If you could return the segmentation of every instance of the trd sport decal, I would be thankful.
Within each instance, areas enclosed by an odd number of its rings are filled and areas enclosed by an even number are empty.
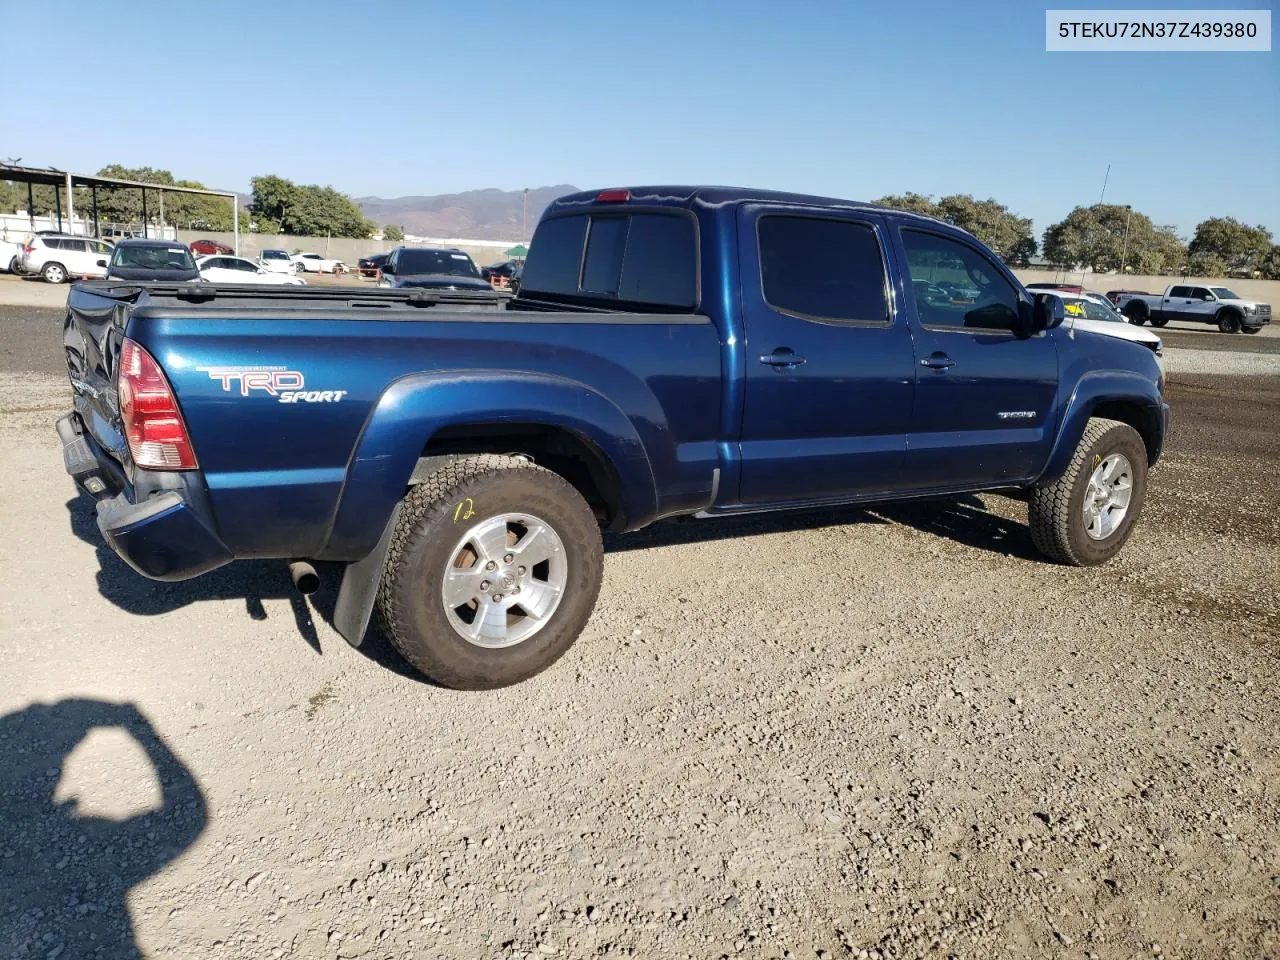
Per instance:
[[[346,390],[306,390],[304,374],[281,366],[250,366],[246,367],[200,367],[196,369],[208,373],[210,379],[218,381],[225,392],[236,392],[243,397],[251,396],[251,391],[260,391],[284,403],[338,402],[347,394]]]

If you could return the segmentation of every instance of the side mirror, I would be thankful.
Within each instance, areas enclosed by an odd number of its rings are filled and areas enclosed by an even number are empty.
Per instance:
[[[103,268],[106,268],[108,265],[108,261],[104,259],[98,259],[96,262],[96,266]]]
[[[388,262],[381,267],[381,273],[384,275],[394,275],[396,271],[394,265]]]
[[[1201,299],[1207,302],[1212,302],[1217,298],[1211,293],[1206,293]]]
[[[1024,302],[1020,302],[1020,314],[1026,312],[1030,314],[1027,336],[1040,332],[1055,328],[1063,323],[1065,319],[1065,310],[1062,300],[1055,295],[1048,293],[1036,293],[1032,303],[1028,304]]]

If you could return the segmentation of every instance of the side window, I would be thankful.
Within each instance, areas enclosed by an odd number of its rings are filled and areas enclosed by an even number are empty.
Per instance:
[[[959,329],[1009,331],[1014,328],[1018,315],[1018,298],[1015,288],[1003,278],[988,258],[970,246],[940,235],[917,230],[903,229],[901,235],[906,252],[918,317],[925,326],[936,329]]]
[[[256,272],[257,266],[245,260],[237,258],[224,258],[223,263],[232,269],[244,272]]]
[[[760,218],[757,230],[764,301],[779,312],[820,320],[888,323],[889,316],[884,263],[879,241],[871,225],[849,221],[792,215],[765,215]]]
[[[198,268],[202,270],[221,268],[223,265],[222,259],[217,257],[211,257],[198,263]]]
[[[1191,298],[1191,288],[1183,286],[1173,286],[1170,290],[1168,295],[1170,299],[1179,298]]]
[[[1206,288],[1196,287],[1191,289],[1190,295],[1192,299],[1203,300],[1209,295],[1209,290]]]
[[[577,294],[579,275],[588,218],[580,215],[560,217],[544,221],[538,226],[529,253],[521,285],[522,294],[540,293],[566,295]]]

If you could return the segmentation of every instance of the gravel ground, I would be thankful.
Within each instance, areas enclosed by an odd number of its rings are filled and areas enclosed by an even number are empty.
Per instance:
[[[993,495],[920,506],[661,525],[610,545],[599,607],[579,644],[550,671],[515,688],[484,694],[451,693],[419,681],[377,635],[356,651],[330,629],[331,585],[307,603],[291,594],[283,563],[243,562],[187,584],[154,584],[131,573],[98,539],[91,508],[64,476],[51,425],[68,401],[57,358],[58,315],[0,313],[0,463],[8,480],[0,508],[0,567],[9,586],[0,597],[0,957],[543,957],[1280,957],[1280,711],[1280,617],[1273,594],[1280,577],[1280,377],[1170,375],[1176,427],[1134,539],[1112,565],[1087,571],[1051,566],[1034,558],[1021,503]]]

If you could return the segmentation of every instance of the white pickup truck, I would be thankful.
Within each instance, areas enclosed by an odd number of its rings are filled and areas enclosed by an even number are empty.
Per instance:
[[[1115,292],[1114,297],[1115,306],[1133,323],[1139,325],[1149,322],[1156,327],[1163,327],[1171,320],[1178,320],[1216,324],[1223,333],[1257,333],[1271,321],[1271,305],[1242,298],[1226,287],[1216,286],[1170,285],[1162,295],[1130,292]]]

